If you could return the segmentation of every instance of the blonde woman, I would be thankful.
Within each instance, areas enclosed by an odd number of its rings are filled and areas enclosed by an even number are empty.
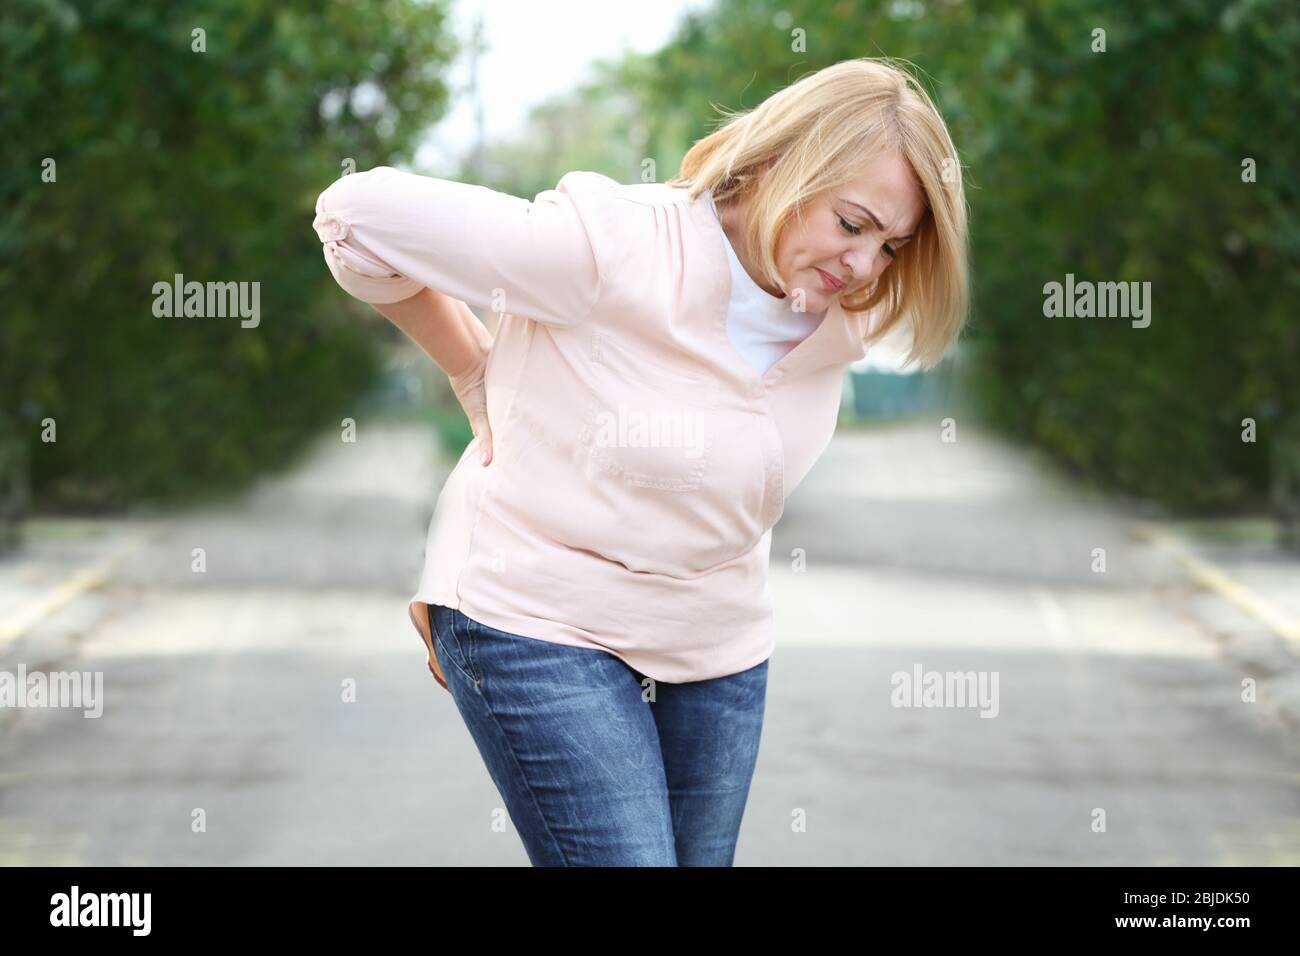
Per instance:
[[[957,154],[935,105],[909,74],[885,60],[845,61],[802,78],[694,144],[672,182],[623,185],[593,172],[572,172],[531,201],[484,188],[380,167],[343,177],[320,194],[314,224],[336,281],[399,326],[447,373],[475,433],[437,498],[420,584],[408,607],[436,680],[450,691],[534,865],[731,865],[759,746],[775,620],[766,582],[772,527],[835,431],[844,371],[900,322],[911,335],[910,359],[931,368],[960,333],[967,307],[966,210]],[[501,313],[494,341],[464,303]]]

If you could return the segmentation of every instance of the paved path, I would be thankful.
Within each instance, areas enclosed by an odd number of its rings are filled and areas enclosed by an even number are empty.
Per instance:
[[[1300,776],[1295,735],[1264,706],[1240,702],[1243,667],[1219,654],[1214,637],[1188,612],[1190,586],[1167,557],[1126,535],[1126,520],[1113,506],[1070,489],[1024,455],[966,430],[954,446],[938,442],[937,429],[914,425],[868,432],[843,430],[789,503],[774,539],[772,585],[780,622],[762,748],[736,864],[1295,864],[1300,862]],[[94,720],[68,709],[0,711],[0,864],[528,864],[514,832],[493,832],[492,813],[501,803],[449,696],[430,676],[404,607],[420,569],[425,529],[443,473],[427,429],[362,423],[355,446],[327,437],[300,467],[230,504],[170,522],[118,521],[94,528],[53,521],[32,551],[0,566],[0,597],[41,590],[142,528],[157,533],[111,567],[102,586],[85,591],[20,638],[0,643],[0,669],[47,667],[104,673],[104,716]],[[997,717],[987,720],[976,709],[892,707],[891,674],[924,670],[997,674]],[[1094,574],[1092,550],[1106,548],[1107,571]],[[204,548],[206,571],[194,572],[194,548]],[[58,545],[60,526],[79,544]],[[356,702],[341,700],[354,681]]]

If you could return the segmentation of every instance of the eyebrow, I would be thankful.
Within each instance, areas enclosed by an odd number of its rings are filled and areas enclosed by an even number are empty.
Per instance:
[[[842,201],[861,209],[872,221],[878,230],[883,231],[884,227],[878,217],[869,209],[859,203],[841,197],[837,197]],[[904,236],[894,237],[889,241],[903,242],[914,238],[913,234],[909,234]]]

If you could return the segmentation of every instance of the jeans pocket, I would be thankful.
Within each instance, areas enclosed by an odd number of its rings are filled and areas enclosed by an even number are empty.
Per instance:
[[[446,660],[471,682],[478,685],[479,680],[474,667],[474,636],[471,621],[457,610],[437,605],[435,613],[434,639],[438,649],[440,662]]]

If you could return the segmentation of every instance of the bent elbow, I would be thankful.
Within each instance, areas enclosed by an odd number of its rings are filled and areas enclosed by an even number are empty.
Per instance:
[[[371,174],[391,167],[378,167],[367,172],[347,174],[335,181],[318,196],[313,227],[323,245],[323,251],[328,268],[338,284],[353,297],[371,304],[385,304],[409,298],[423,288],[422,284],[399,273],[385,262],[382,251],[367,245],[357,234],[355,223],[363,217],[367,193],[374,178]]]

